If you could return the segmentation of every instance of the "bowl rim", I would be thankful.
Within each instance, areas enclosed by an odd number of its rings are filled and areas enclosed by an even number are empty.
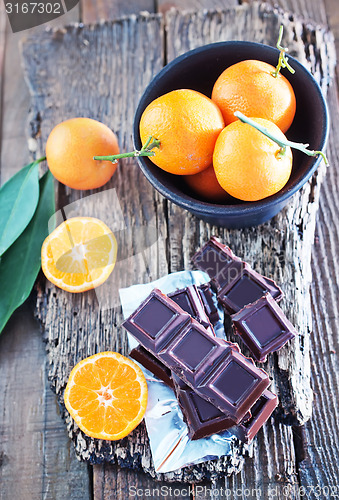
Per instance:
[[[317,169],[322,159],[320,155],[316,158],[310,169],[293,185],[283,193],[279,192],[261,200],[250,202],[239,200],[240,203],[234,204],[216,204],[206,201],[199,200],[185,193],[179,195],[171,190],[150,171],[147,165],[143,163],[143,157],[137,157],[139,165],[144,175],[154,188],[164,196],[178,205],[190,211],[193,209],[192,204],[194,202],[194,211],[208,216],[225,215],[236,217],[240,215],[244,216],[248,212],[252,215],[260,212],[272,206],[286,202],[294,194],[307,182]],[[279,50],[275,47],[256,42],[236,40],[213,42],[188,51],[175,58],[163,67],[152,79],[146,87],[139,100],[133,121],[133,143],[136,150],[139,146],[136,141],[139,137],[139,123],[142,112],[146,107],[143,102],[150,92],[157,84],[159,77],[163,78],[175,66],[193,55],[220,47],[234,46],[238,45],[256,47],[261,50],[264,49],[279,54]],[[327,104],[324,96],[318,83],[308,69],[296,59],[289,55],[289,61],[296,70],[303,73],[309,78],[315,91],[318,95],[319,99],[321,103],[324,117],[323,130],[320,142],[320,150],[323,151],[327,144],[329,132],[329,114]]]

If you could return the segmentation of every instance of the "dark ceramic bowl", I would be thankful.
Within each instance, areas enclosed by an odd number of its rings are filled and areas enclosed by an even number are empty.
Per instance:
[[[291,196],[305,184],[320,164],[321,157],[310,157],[293,149],[294,162],[291,177],[283,189],[276,194],[257,202],[244,202],[233,199],[229,204],[216,204],[202,201],[189,191],[181,176],[170,174],[160,169],[146,157],[138,157],[138,162],[144,174],[149,181],[163,196],[202,219],[216,225],[232,228],[255,226],[268,220],[278,213],[286,204]],[[162,69],[149,84],[141,98],[135,115],[133,128],[134,146],[139,151],[142,146],[139,133],[140,117],[148,104],[156,98],[172,90],[183,88],[193,89],[201,92],[210,97],[214,83],[220,74],[229,66],[242,60],[251,59],[258,59],[276,66],[280,52],[275,48],[251,42],[230,41],[210,44],[188,52],[177,58]],[[317,83],[307,69],[290,56],[290,63],[296,71],[294,75],[284,69],[283,73],[292,85],[296,96],[297,108],[293,123],[286,135],[291,141],[309,143],[312,150],[323,150],[326,144],[328,133],[328,114],[325,100]]]

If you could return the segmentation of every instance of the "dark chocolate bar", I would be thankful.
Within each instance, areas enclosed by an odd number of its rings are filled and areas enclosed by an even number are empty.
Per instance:
[[[192,261],[198,268],[208,273],[211,279],[211,283],[218,293],[218,299],[228,312],[232,313],[236,312],[249,303],[256,300],[265,293],[270,293],[277,302],[283,297],[282,291],[273,280],[265,277],[253,270],[249,265],[233,254],[229,247],[225,246],[213,236],[193,257]]]
[[[238,425],[234,427],[234,421],[209,402],[202,398],[178,377],[170,371],[167,367],[140,345],[131,351],[130,356],[149,370],[161,380],[175,390],[178,401],[188,428],[188,434],[191,440],[199,439],[228,429],[231,433],[235,434],[238,438],[246,443],[250,442],[271,414],[277,405],[278,401],[277,396],[266,390],[254,404],[249,411]]]
[[[213,404],[237,423],[240,422],[249,409],[260,396],[270,383],[268,375],[262,370],[256,367],[252,361],[244,357],[232,344],[215,337],[211,337],[203,327],[195,320],[182,311],[179,306],[155,288],[149,296],[123,324],[128,331],[147,349],[193,389],[202,397]]]
[[[201,299],[201,297],[196,286],[192,285],[187,287],[168,294],[168,298],[169,297],[180,306],[183,310],[189,314],[205,327],[209,334],[213,336],[215,335],[214,331]]]
[[[235,332],[241,337],[243,341],[251,351],[255,359],[261,362],[265,361],[267,354],[279,350],[286,342],[294,337],[297,333],[294,327],[286,317],[281,309],[270,295],[266,294],[255,302],[248,305],[232,316],[233,324]]]
[[[245,420],[238,425],[229,429],[229,431],[237,436],[242,441],[246,443],[250,443],[261,428],[271,415],[278,404],[278,400],[277,396],[268,390],[265,390],[263,394],[251,408],[251,417],[247,420]]]
[[[218,310],[214,301],[210,285],[209,282],[196,287],[197,289],[205,309],[207,315],[212,325],[215,325],[220,319]]]
[[[140,345],[130,351],[130,357],[138,362],[151,372],[157,377],[170,387],[174,388],[171,371],[160,361],[148,351]]]

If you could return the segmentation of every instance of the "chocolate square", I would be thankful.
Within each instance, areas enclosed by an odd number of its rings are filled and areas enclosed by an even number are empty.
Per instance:
[[[251,351],[255,359],[261,362],[265,361],[267,354],[275,351],[281,348],[285,343],[296,335],[296,330],[286,317],[281,309],[270,295],[266,294],[255,302],[247,306],[237,313],[232,316],[233,323],[235,331]]]
[[[187,383],[193,387],[197,386],[200,382],[213,368],[217,363],[221,362],[226,353],[230,347],[220,339],[211,336],[207,332],[200,324],[193,320],[192,323],[179,333],[159,354],[159,358],[176,373],[179,377],[184,379]]]
[[[168,298],[169,297],[175,302],[186,312],[195,319],[206,328],[210,335],[215,336],[214,331],[201,299],[200,295],[196,286],[192,285],[187,287],[168,294]]]
[[[204,386],[208,388],[208,399],[220,409],[225,408],[229,413],[238,423],[242,420],[247,412],[268,386],[270,382],[267,375],[264,371],[257,368],[250,359],[246,358],[240,353],[234,350],[230,350],[227,357],[213,372],[204,382]],[[204,397],[204,395],[199,386],[199,390]],[[222,400],[222,407],[219,405]]]
[[[175,375],[173,375],[173,382],[176,394],[183,416],[188,428],[188,435],[191,440],[200,439],[222,431],[234,426],[234,421],[209,402],[199,396],[196,392],[183,382]]]
[[[229,272],[230,281],[217,294],[218,299],[225,309],[231,314],[237,312],[247,305],[254,302],[267,293],[271,293],[276,297],[280,297],[281,291],[279,287],[274,287],[270,285],[269,281],[266,281],[264,277],[252,270],[248,264],[243,264],[242,270],[238,267],[233,273],[234,279]]]
[[[190,323],[190,316],[186,313],[176,304],[172,301],[168,301],[168,297],[155,288],[147,298],[128,319],[122,323],[125,327],[145,348],[153,353],[161,349],[183,328]]]
[[[230,249],[218,241],[216,237],[211,237],[211,239],[193,256],[192,261],[196,267],[206,272],[213,281],[216,276],[226,267],[235,260],[240,260],[236,258]]]
[[[231,361],[222,371],[215,380],[211,383],[211,387],[229,400],[231,404],[236,405],[252,387],[256,381],[256,377],[251,374],[238,363],[235,361]]]
[[[205,284],[198,286],[197,289],[203,304],[206,313],[212,325],[215,325],[220,319],[218,310],[213,298],[213,293],[209,283],[205,283]]]
[[[167,368],[164,364],[149,352],[140,345],[130,351],[130,357],[141,364],[143,366],[170,387],[173,388],[173,382],[171,374],[171,370]]]

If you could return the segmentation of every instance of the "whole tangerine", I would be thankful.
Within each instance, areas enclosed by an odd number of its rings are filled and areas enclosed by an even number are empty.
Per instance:
[[[102,123],[93,119],[80,117],[64,121],[55,126],[49,135],[46,145],[46,157],[49,168],[56,179],[60,182],[74,189],[82,190],[99,188],[108,182],[114,173],[117,167],[117,163],[113,163],[109,161],[97,161],[93,159],[94,155],[101,153],[105,155],[119,153],[119,148],[117,138],[113,131],[108,127]]]
[[[212,99],[219,107],[223,115],[226,125],[236,121],[234,114],[235,111],[239,111],[248,116],[264,118],[273,122],[285,133],[289,128],[293,121],[296,110],[296,100],[293,88],[289,81],[279,72],[273,76],[277,69],[265,62],[256,60],[246,60],[237,63],[229,67],[219,76],[214,85],[212,93]]]
[[[213,165],[218,181],[225,191],[235,198],[245,201],[258,201],[274,194],[281,190],[288,180],[292,169],[292,153],[290,147],[286,147],[284,154],[281,154],[281,149],[277,144],[250,125],[237,120],[226,126],[217,139],[213,157]],[[286,137],[274,123],[265,119],[257,118],[252,118],[253,121],[264,127],[273,135],[281,141],[287,141]]]
[[[218,181],[212,164],[206,169],[198,173],[193,175],[189,175],[185,176],[185,181],[193,193],[195,193],[200,199],[216,203],[226,201],[229,197],[228,193],[222,188]]]
[[[217,106],[211,99],[197,91],[188,89],[180,89],[172,91],[157,98],[146,107],[140,119],[140,135],[142,143],[146,143],[147,139],[151,136],[160,142],[159,148],[155,150],[155,155],[149,157],[152,162],[162,169],[172,174],[185,175],[195,174],[207,168],[212,162],[213,151],[215,143],[219,134],[224,127],[224,122],[221,112]]]

